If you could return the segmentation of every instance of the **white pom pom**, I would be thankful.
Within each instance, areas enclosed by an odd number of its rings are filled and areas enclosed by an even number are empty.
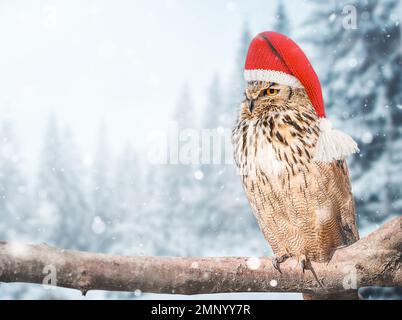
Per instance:
[[[332,129],[332,124],[328,119],[322,118],[319,123],[320,133],[316,146],[315,160],[326,162],[330,162],[334,160],[340,160],[345,158],[351,154],[355,153],[359,151],[357,144],[350,136],[338,130]]]
[[[325,118],[321,118],[319,122],[319,127],[320,131],[330,131],[332,128],[332,124],[329,120]]]

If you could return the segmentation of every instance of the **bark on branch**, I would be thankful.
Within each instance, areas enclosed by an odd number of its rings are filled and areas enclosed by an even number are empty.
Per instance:
[[[337,250],[328,264],[312,263],[313,271],[307,270],[303,275],[296,260],[290,259],[281,264],[281,274],[272,267],[271,258],[227,257],[169,257],[147,256],[116,256],[105,254],[74,251],[60,249],[43,244],[37,245],[24,245],[12,243],[0,242],[0,282],[21,282],[42,284],[46,275],[46,280],[53,280],[57,286],[82,290],[83,294],[92,289],[115,291],[134,291],[138,289],[143,292],[189,294],[237,292],[286,292],[329,293],[344,292],[355,284],[359,287],[376,286],[402,286],[402,216],[387,223],[365,238],[348,247]]]

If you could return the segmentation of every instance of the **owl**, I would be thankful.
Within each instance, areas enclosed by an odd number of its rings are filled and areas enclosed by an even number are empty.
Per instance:
[[[246,85],[245,94],[232,135],[235,162],[248,200],[262,232],[274,252],[273,266],[280,271],[280,263],[289,257],[297,258],[303,271],[309,266],[309,261],[328,262],[336,249],[351,244],[359,239],[354,204],[345,156],[358,151],[356,143],[347,135],[331,128],[330,123],[325,117],[320,83],[305,54],[295,43],[285,36],[274,32],[265,32],[256,36],[251,43],[247,56],[245,70]]]
[[[278,263],[291,256],[299,259],[303,271],[308,260],[323,262],[329,260],[335,249],[355,242],[359,237],[356,225],[354,203],[350,185],[347,165],[345,160],[334,160],[330,162],[316,161],[314,157],[320,129],[318,118],[305,90],[301,87],[297,89],[271,82],[256,81],[248,83],[245,95],[246,99],[242,104],[237,123],[233,131],[233,138],[236,162],[248,200],[258,221],[260,228],[275,254],[274,267],[279,268]]]

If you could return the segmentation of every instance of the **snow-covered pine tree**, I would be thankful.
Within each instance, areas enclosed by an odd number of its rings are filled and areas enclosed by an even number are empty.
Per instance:
[[[191,162],[191,152],[197,152],[197,146],[191,146],[191,131],[196,133],[197,126],[195,109],[188,85],[184,85],[179,96],[178,101],[171,120],[172,125],[177,127],[178,138],[173,132],[168,132],[173,136],[169,140],[168,151],[171,155],[167,164],[159,166],[161,171],[157,178],[161,179],[157,185],[163,192],[156,196],[163,197],[165,205],[165,214],[161,212],[159,214],[164,218],[163,229],[157,231],[163,234],[165,254],[174,255],[193,255],[199,253],[200,248],[193,245],[197,243],[193,239],[195,226],[193,222],[197,214],[194,204],[197,202],[201,190],[194,184],[194,173],[196,169],[196,165]],[[195,156],[194,160],[198,160]]]
[[[220,77],[216,74],[215,74],[208,88],[206,106],[202,111],[202,120],[201,127],[208,129],[215,129],[223,125],[222,120],[223,102],[223,93],[221,81]]]
[[[218,240],[220,236],[225,230],[225,221],[227,217],[226,207],[221,199],[225,199],[226,190],[224,189],[226,172],[225,160],[224,131],[230,129],[222,127],[227,117],[224,113],[225,109],[223,103],[223,94],[220,80],[218,75],[215,75],[210,84],[207,94],[207,99],[205,107],[202,111],[203,116],[202,118],[201,129],[205,136],[201,147],[202,153],[202,162],[199,166],[199,180],[194,182],[201,186],[203,191],[196,208],[197,212],[197,235],[198,241],[203,249],[205,255],[213,255],[224,249],[223,242]],[[212,163],[217,159],[219,163]],[[210,138],[206,139],[207,135]]]
[[[387,46],[385,52],[388,62],[383,68],[384,75],[386,86],[384,94],[388,103],[388,115],[387,119],[388,135],[388,142],[387,149],[389,162],[387,195],[390,200],[390,212],[399,216],[402,211],[402,118],[402,38],[400,20],[401,20],[397,13],[399,2],[395,0],[387,3],[383,13],[392,12],[391,16],[386,26],[386,32]]]
[[[83,191],[82,180],[83,172],[81,166],[81,160],[78,149],[74,143],[69,128],[61,132],[54,116],[49,117],[46,133],[45,133],[40,162],[36,192],[37,206],[37,213],[38,219],[41,223],[40,230],[44,233],[45,237],[38,235],[38,237],[43,239],[54,245],[67,249],[88,250],[91,248],[89,235],[91,233],[88,203]]]
[[[143,250],[144,242],[148,242],[146,232],[150,231],[147,227],[147,223],[150,223],[150,217],[144,214],[143,203],[146,196],[144,193],[144,175],[136,151],[127,143],[122,154],[117,159],[114,181],[114,186],[115,194],[114,198],[116,202],[116,209],[114,221],[114,232],[116,235],[116,240],[115,247],[111,250],[120,254],[135,255],[139,255]]]
[[[397,14],[398,1],[394,0],[380,1],[376,0],[354,1],[333,1],[325,3],[313,0],[314,10],[308,22],[312,29],[306,32],[306,38],[316,47],[317,60],[323,61],[319,68],[324,87],[326,102],[331,118],[337,117],[340,125],[358,141],[361,152],[351,162],[352,181],[360,223],[381,222],[401,208],[400,160],[402,150],[397,146],[401,144],[401,134],[400,129],[402,112],[401,103],[401,49],[400,22]],[[356,12],[356,29],[350,18]]]
[[[168,165],[162,164],[149,164],[145,173],[144,195],[146,195],[142,204],[141,213],[144,217],[145,221],[141,223],[143,230],[140,240],[143,241],[140,246],[143,253],[145,254],[162,256],[167,255],[177,255],[181,252],[188,251],[187,247],[196,245],[193,238],[190,243],[183,245],[182,238],[186,228],[192,232],[193,225],[189,221],[188,216],[186,211],[182,211],[183,220],[180,220],[180,211],[183,207],[180,203],[179,208],[174,207],[182,200],[173,193],[177,191],[177,187],[171,190],[174,179]],[[177,229],[180,235],[174,235]],[[196,250],[192,252],[200,252]]]
[[[93,242],[95,246],[94,250],[98,252],[108,252],[110,248],[114,246],[114,241],[116,240],[115,229],[115,221],[117,214],[115,195],[115,191],[113,183],[114,164],[111,153],[110,147],[108,142],[107,129],[103,121],[99,128],[97,146],[95,154],[91,177],[90,190],[92,221],[92,228]]]
[[[353,190],[357,204],[357,211],[361,228],[373,223],[379,223],[394,215],[400,215],[402,208],[402,160],[402,134],[401,130],[402,118],[402,53],[400,19],[397,13],[399,4],[397,0],[332,1],[325,3],[317,0],[313,0],[315,9],[308,22],[313,29],[306,33],[311,43],[316,46],[319,60],[324,61],[320,69],[325,91],[326,104],[332,117],[337,116],[342,129],[346,129],[358,141],[361,153],[350,161]],[[402,297],[402,291],[398,288],[364,288],[361,292],[363,297],[393,299]],[[350,28],[350,16],[355,11],[357,15],[356,28]]]
[[[237,53],[235,58],[235,62],[231,77],[229,81],[229,87],[226,93],[225,109],[221,116],[221,122],[224,127],[230,128],[233,126],[237,113],[236,113],[240,106],[240,104],[244,98],[244,89],[245,85],[244,76],[244,70],[245,58],[247,54],[248,47],[252,37],[248,27],[248,23],[245,21],[240,37],[240,42],[238,46]]]
[[[1,219],[0,228],[0,239],[9,241],[14,240],[19,241],[23,241],[29,237],[30,232],[35,228],[30,210],[31,201],[29,189],[23,173],[20,152],[13,121],[6,113],[2,118],[0,124],[0,215]]]
[[[2,116],[0,122],[0,225],[0,240],[5,241],[28,242],[39,241],[38,237],[36,220],[32,208],[32,201],[30,189],[24,168],[25,162],[20,152],[20,146],[13,118],[7,111],[2,110]],[[24,299],[32,297],[31,286],[24,284],[11,284],[1,283],[1,299]]]
[[[277,7],[275,15],[275,19],[273,27],[273,31],[278,32],[284,34],[289,37],[291,36],[290,31],[290,25],[288,17],[286,13],[286,11],[284,1],[278,1]]]

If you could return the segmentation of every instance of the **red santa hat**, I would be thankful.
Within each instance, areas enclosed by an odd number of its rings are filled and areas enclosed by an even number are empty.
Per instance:
[[[321,86],[319,79],[306,55],[296,43],[284,35],[272,31],[270,32],[263,32],[254,37],[249,47],[246,59],[244,75],[246,81],[263,81],[272,82],[298,88],[304,88],[320,120],[320,136],[317,142],[315,160],[325,161],[340,160],[352,153],[358,152],[357,144],[351,137],[340,131],[332,129],[331,123],[325,117],[325,112]]]

